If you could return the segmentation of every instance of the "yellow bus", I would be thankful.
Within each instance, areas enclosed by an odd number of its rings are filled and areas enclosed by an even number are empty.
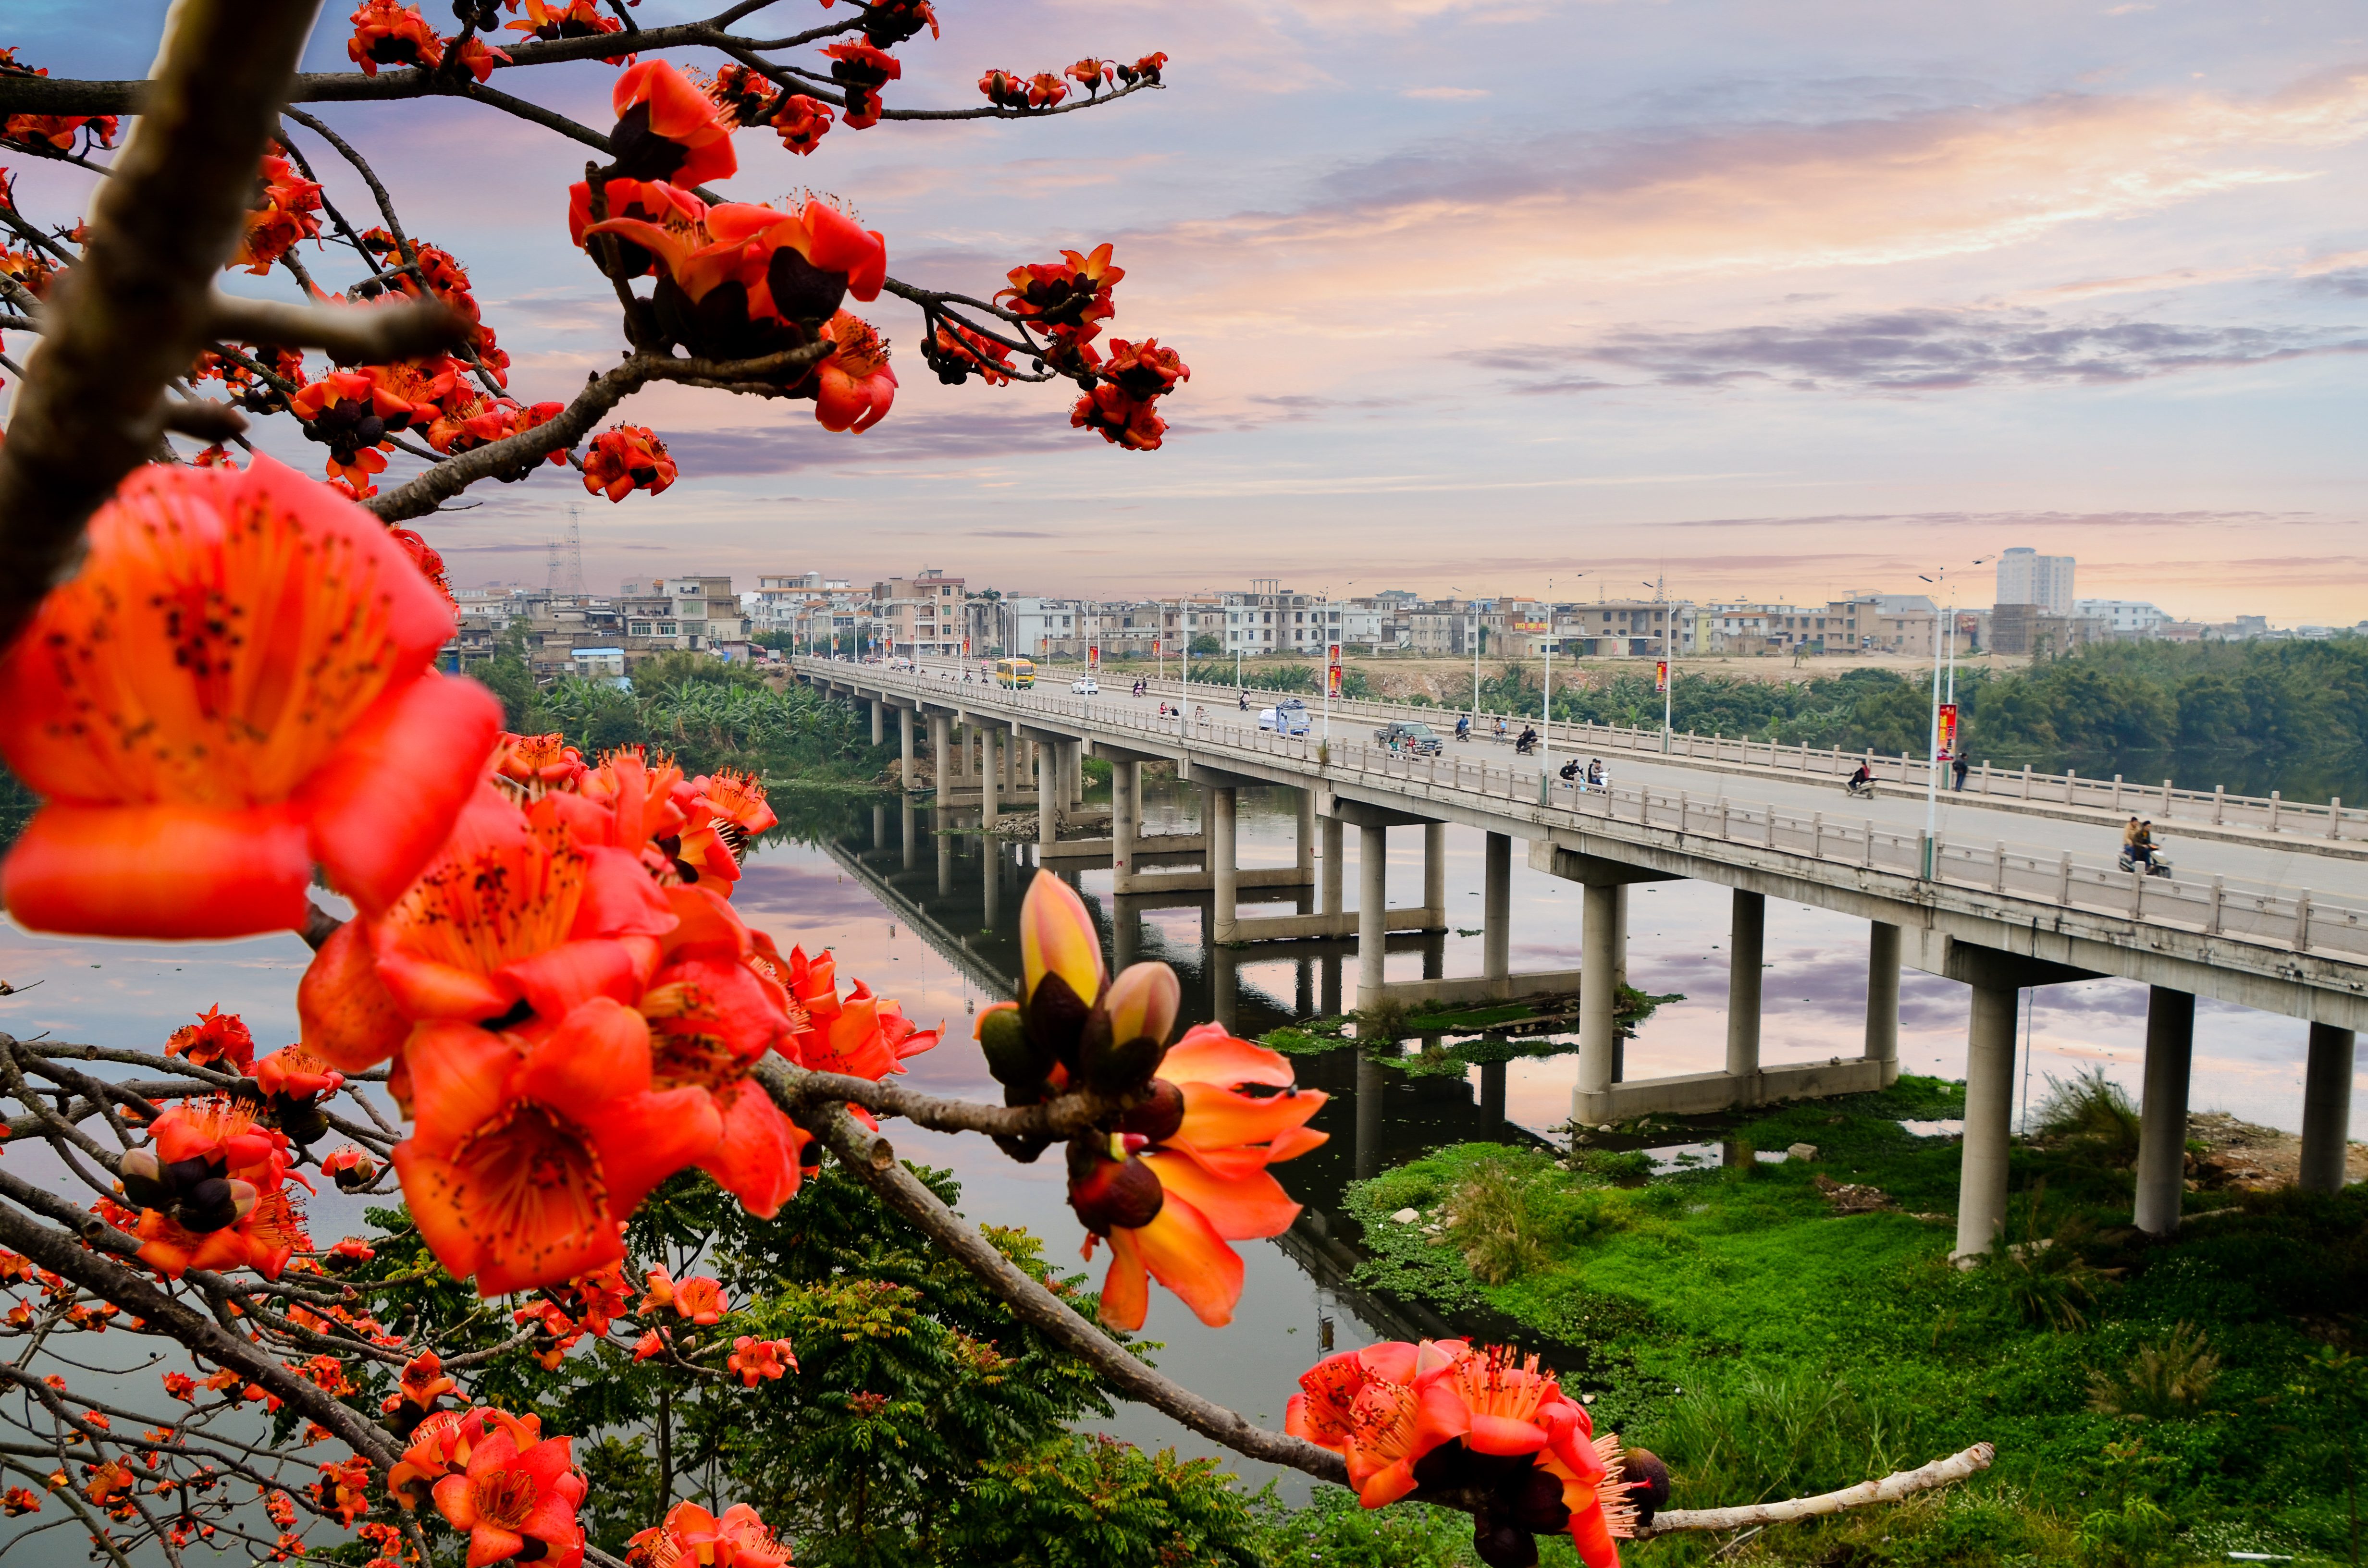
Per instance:
[[[996,682],[999,687],[1017,689],[1032,687],[1035,676],[1032,662],[1024,658],[1003,658],[997,660],[996,665]]]

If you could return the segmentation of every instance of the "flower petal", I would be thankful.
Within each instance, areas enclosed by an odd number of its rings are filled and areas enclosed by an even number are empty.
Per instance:
[[[1204,1024],[1189,1031],[1168,1051],[1157,1074],[1180,1085],[1195,1082],[1227,1088],[1247,1083],[1287,1089],[1296,1079],[1291,1062],[1280,1053],[1232,1036],[1221,1025]]]
[[[1215,1328],[1230,1323],[1243,1286],[1244,1263],[1205,1217],[1188,1201],[1171,1196],[1150,1223],[1132,1233],[1148,1271],[1189,1307],[1202,1323]]]
[[[1109,1238],[1111,1256],[1100,1294],[1099,1317],[1110,1327],[1132,1332],[1142,1328],[1147,1311],[1147,1277],[1134,1232],[1121,1228],[1112,1230]]]
[[[378,915],[405,890],[445,842],[461,810],[478,787],[480,768],[502,726],[499,702],[476,682],[429,675],[374,704],[294,799],[310,814],[312,856],[329,870],[333,883],[368,915]]]
[[[1289,1228],[1303,1206],[1291,1199],[1278,1182],[1261,1170],[1229,1179],[1218,1178],[1191,1158],[1150,1152],[1141,1157],[1151,1166],[1171,1201],[1179,1198],[1191,1204],[1220,1237],[1229,1241],[1264,1238],[1279,1234]]]
[[[0,896],[14,922],[26,929],[107,937],[222,939],[301,927],[307,917],[311,864],[304,827],[293,809],[281,805],[221,810],[179,804],[85,805],[53,801],[39,810],[17,840],[0,874]]]
[[[529,1047],[516,1080],[516,1091],[580,1120],[596,1113],[604,1102],[620,1096],[646,1093],[651,1080],[650,1038],[647,1024],[639,1013],[608,996],[597,996],[575,1006],[550,1034]]]
[[[1181,1086],[1186,1108],[1184,1122],[1174,1141],[1210,1150],[1243,1143],[1263,1143],[1291,1129],[1301,1126],[1316,1113],[1328,1097],[1320,1091],[1305,1091],[1292,1095],[1258,1098],[1200,1082],[1185,1082]]]
[[[317,951],[298,987],[297,1003],[302,1042],[332,1066],[351,1074],[382,1062],[401,1048],[413,1025],[400,1011],[380,980],[366,923],[356,919],[339,927]]]

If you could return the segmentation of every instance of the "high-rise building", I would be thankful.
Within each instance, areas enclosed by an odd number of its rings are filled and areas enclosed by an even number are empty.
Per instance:
[[[2055,617],[2074,614],[2075,557],[2041,555],[2029,547],[2009,547],[2003,551],[1998,562],[1996,602],[2002,605],[2014,604],[2041,606]]]

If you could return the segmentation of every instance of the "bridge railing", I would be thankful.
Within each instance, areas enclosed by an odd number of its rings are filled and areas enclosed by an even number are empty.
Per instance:
[[[2030,766],[1998,770],[1986,761],[1969,771],[1964,793],[2006,801],[2075,807],[2333,841],[2368,839],[2368,807],[2344,808],[2340,797],[2323,803],[2284,801],[2277,790],[2264,797],[2173,788],[2170,779],[2153,782],[2034,771]],[[1761,768],[1823,778],[1844,777],[1864,760],[1879,780],[1921,790],[1930,783],[1930,763],[1904,754],[1887,756],[1731,737],[1703,737],[1691,732],[1668,736],[1668,760]],[[1567,756],[1573,750],[1664,756],[1661,729],[1556,722],[1547,731],[1552,750]],[[1411,720],[1450,729],[1460,709],[1337,698],[1331,705],[1334,715],[1380,722]],[[1207,702],[1215,690],[1232,696],[1243,688],[1151,680],[1147,684],[1156,696]],[[1483,712],[1474,716],[1474,739],[1493,739],[1493,722],[1502,716],[1514,734],[1535,719]],[[1248,688],[1254,710],[1291,694]],[[1954,774],[1944,769],[1939,788],[1950,790]]]
[[[1800,812],[1642,784],[1577,789],[1508,757],[1499,765],[1486,752],[1417,756],[1356,739],[1283,735],[1238,723],[1238,710],[1166,719],[1077,696],[973,686],[958,694],[963,705],[983,714],[1058,717],[1100,730],[1187,738],[1212,749],[1281,758],[1325,769],[1327,776],[1397,782],[1436,796],[1465,796],[1514,803],[1539,821],[1640,825],[1805,858],[1830,867],[1853,867],[1916,877],[1922,868],[1922,835],[1822,811]],[[1999,840],[1968,843],[1941,835],[1934,844],[1933,880],[1941,885],[2283,947],[2347,958],[2368,957],[2368,911],[2347,895],[2331,902],[2312,891],[2223,877],[2152,878],[2066,852]],[[950,697],[941,679],[871,668],[863,679],[931,697]]]

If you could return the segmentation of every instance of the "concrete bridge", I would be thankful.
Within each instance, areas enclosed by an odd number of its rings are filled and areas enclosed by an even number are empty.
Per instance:
[[[1373,744],[1372,714],[1333,722],[1331,739],[1262,733],[1239,707],[1211,709],[1201,687],[1182,717],[1161,718],[1152,700],[1002,688],[928,672],[799,658],[795,674],[871,707],[875,740],[897,713],[907,784],[924,724],[941,803],[996,816],[1033,783],[1041,858],[1109,857],[1119,893],[1206,890],[1214,944],[1355,937],[1360,1007],[1381,997],[1474,999],[1577,987],[1582,1018],[1572,1119],[1588,1124],[1876,1088],[1896,1078],[1899,976],[1903,966],[1950,978],[1972,988],[1958,1255],[1987,1251],[2004,1221],[2018,991],[2110,974],[2146,982],[2150,989],[2135,1222],[2158,1234],[2178,1225],[2195,996],[2305,1019],[2310,1027],[2304,1111],[2303,1182],[2328,1190],[2342,1184],[2357,1030],[2368,1026],[2368,838],[2356,811],[2154,791],[2141,807],[2116,784],[2111,803],[2083,796],[2078,782],[2006,775],[2022,788],[1951,792],[1939,834],[1926,839],[1920,768],[1873,801],[1844,801],[1835,781],[1856,760],[1842,754],[1724,743],[1694,757],[1593,743],[1611,732],[1557,725],[1549,744],[1562,756],[1614,753],[1620,777],[1606,790],[1577,790],[1501,747],[1452,744],[1445,755],[1421,758]],[[1727,1058],[1722,1072],[1615,1081],[1615,978],[1624,968],[1627,889],[1638,882],[1691,878],[1728,886],[1733,902]],[[1861,1052],[1811,1064],[1759,1062],[1760,983],[1766,901],[1771,896],[1853,915],[1869,925],[1869,995]],[[1483,969],[1479,977],[1385,983],[1388,933],[1444,927],[1444,825],[1454,822],[1486,834]],[[1508,966],[1512,846],[1519,839],[1531,869],[1583,885],[1585,918],[1577,969],[1516,974]],[[1140,767],[1162,761],[1205,791],[1198,871],[1143,868]],[[1298,790],[1301,826],[1294,867],[1244,872],[1235,866],[1235,792],[1259,784]],[[2178,823],[2177,876],[2151,880],[2114,869],[2123,807],[2167,818],[2164,799],[2196,814]],[[1424,901],[1416,908],[1387,909],[1383,874],[1388,830],[1421,826],[1426,839]],[[1088,749],[1113,766],[1113,808],[1107,839],[1060,839],[1059,827],[1082,800],[1081,761]],[[1289,916],[1243,913],[1243,886],[1322,883],[1318,908]],[[1348,828],[1360,834],[1359,904],[1344,908],[1341,848]]]

